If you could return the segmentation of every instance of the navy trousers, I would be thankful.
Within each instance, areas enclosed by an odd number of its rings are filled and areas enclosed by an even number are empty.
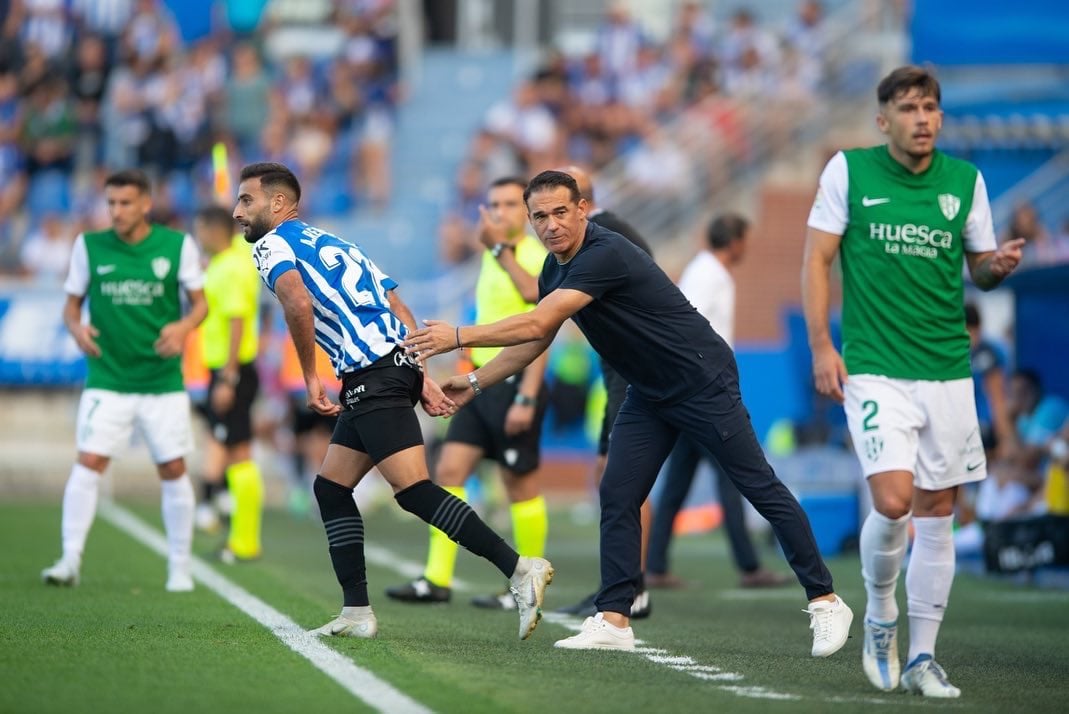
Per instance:
[[[631,387],[612,428],[606,470],[599,489],[601,505],[601,589],[595,601],[598,610],[629,615],[640,577],[640,506],[649,493],[661,467],[681,434],[689,437],[713,456],[740,492],[771,525],[787,560],[810,599],[833,592],[832,577],[821,557],[808,520],[801,506],[769,465],[755,435],[740,394],[737,369],[733,362],[703,389],[679,403],[664,405],[647,402]]]
[[[646,572],[664,574],[670,571],[668,554],[675,519],[685,502],[692,485],[697,468],[703,458],[713,460],[719,499],[723,514],[723,523],[737,568],[744,573],[750,573],[759,569],[760,563],[746,526],[742,496],[725,471],[719,467],[708,453],[688,436],[681,436],[670,454],[662,479],[664,483],[655,507],[648,547]]]

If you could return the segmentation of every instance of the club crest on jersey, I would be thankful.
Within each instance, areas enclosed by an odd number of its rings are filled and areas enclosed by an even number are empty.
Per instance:
[[[164,257],[156,257],[151,262],[151,267],[155,276],[161,280],[165,278],[170,271],[171,265],[171,261]]]
[[[944,216],[949,220],[953,220],[959,212],[961,203],[959,198],[951,194],[938,194],[938,204]]]

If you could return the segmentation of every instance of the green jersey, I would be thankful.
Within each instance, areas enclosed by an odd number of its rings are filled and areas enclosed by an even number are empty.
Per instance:
[[[181,318],[180,286],[188,290],[200,289],[203,281],[197,249],[191,238],[166,227],[153,225],[146,239],[132,245],[121,240],[113,230],[88,233],[78,236],[72,253],[71,268],[65,287],[67,293],[88,298],[89,321],[100,333],[95,339],[101,350],[101,357],[88,359],[87,387],[126,393],[156,394],[184,390],[180,357],[163,358],[156,353],[154,345],[164,326]]]
[[[808,221],[811,228],[842,236],[840,250],[843,278],[842,336],[844,361],[849,374],[873,374],[902,379],[950,380],[970,377],[969,344],[963,313],[963,261],[965,252],[993,251],[996,247],[986,189],[977,167],[935,151],[930,167],[916,175],[892,158],[886,145],[876,147],[839,152],[829,163],[821,177],[819,192]]]

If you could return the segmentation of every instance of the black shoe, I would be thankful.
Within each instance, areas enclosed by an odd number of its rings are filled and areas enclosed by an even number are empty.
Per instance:
[[[594,602],[598,592],[594,592],[579,602],[570,606],[558,608],[554,612],[561,614],[575,615],[581,617],[593,617],[596,613],[596,608]]]
[[[451,588],[438,586],[432,583],[424,577],[422,577],[409,583],[403,585],[387,588],[384,593],[391,599],[403,602],[416,603],[448,603],[451,598]]]
[[[517,609],[517,605],[513,594],[507,589],[500,593],[474,597],[471,601],[472,605],[479,608],[509,611],[513,611]]]
[[[652,610],[652,605],[650,596],[648,590],[644,589],[637,593],[631,607],[630,619],[644,619],[650,617]]]

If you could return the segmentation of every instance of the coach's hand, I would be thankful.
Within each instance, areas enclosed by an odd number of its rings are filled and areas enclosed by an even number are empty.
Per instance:
[[[82,352],[90,357],[100,357],[102,353],[94,338],[99,336],[99,331],[90,324],[79,324],[76,328],[72,330],[72,335],[77,345]]]
[[[432,417],[441,416],[449,416],[456,412],[457,407],[454,401],[445,395],[441,387],[432,379],[428,376],[425,376],[421,396],[421,403],[425,412]]]
[[[333,403],[329,398],[318,376],[314,376],[306,379],[307,397],[307,405],[310,409],[319,414],[325,416],[335,416],[342,411],[340,405]]]
[[[535,414],[535,405],[530,405],[512,404],[507,412],[504,425],[505,434],[510,437],[514,437],[527,431],[531,428],[534,422]]]
[[[411,332],[403,344],[407,353],[412,354],[420,363],[424,362],[433,355],[447,353],[460,347],[458,340],[458,329],[443,321],[433,320],[425,320],[424,324],[428,327]]]
[[[454,404],[456,409],[459,409],[474,399],[475,395],[471,385],[466,375],[455,375],[441,383],[441,388],[445,396],[451,400]]]
[[[841,404],[845,400],[842,387],[848,379],[844,361],[839,353],[832,344],[828,343],[822,347],[815,349],[813,355],[813,373],[815,386],[818,393],[831,398]]]

